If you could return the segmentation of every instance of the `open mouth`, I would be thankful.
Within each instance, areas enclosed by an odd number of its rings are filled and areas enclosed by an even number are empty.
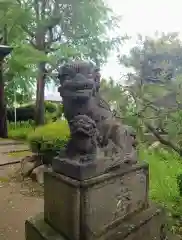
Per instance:
[[[64,90],[66,89],[62,90],[64,89],[59,89],[60,95],[63,97],[71,97],[75,98],[75,97],[87,99],[91,97],[92,95],[92,89],[88,89],[80,90],[75,91],[74,89],[70,90],[71,89],[67,90],[69,89]]]
[[[63,87],[64,89],[77,91],[81,91],[89,89],[93,89],[94,85],[95,84],[91,81],[84,82],[84,83],[80,81],[79,83],[79,81],[75,82],[74,81],[70,81],[66,83],[63,85]]]

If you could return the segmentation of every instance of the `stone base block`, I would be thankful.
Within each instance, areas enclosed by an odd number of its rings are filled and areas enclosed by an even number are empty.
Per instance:
[[[65,238],[58,233],[44,221],[44,215],[45,214],[41,213],[38,215],[30,219],[25,222],[25,240],[66,240]]]
[[[101,234],[97,235],[93,234],[88,236],[79,236],[79,240],[120,240],[173,240],[178,239],[174,236],[168,237],[168,233],[165,227],[165,217],[164,212],[154,206],[153,206],[140,213],[136,214],[128,219],[127,218],[124,222],[112,229],[109,229]],[[67,240],[59,233],[58,233],[51,227],[46,223],[45,224],[43,213],[33,218],[26,221],[25,228],[26,236],[26,240]]]
[[[92,239],[92,236],[100,235],[108,229],[112,229],[116,224],[120,224],[124,218],[147,208],[148,206],[148,165],[136,165],[111,171],[106,174],[91,178],[87,180],[79,181],[63,175],[55,173],[45,173],[44,184],[44,217],[46,222],[55,229],[69,239],[74,240],[79,240],[82,236],[82,239]]]
[[[72,160],[61,158],[63,159],[55,158],[52,162],[52,167],[55,172],[59,173],[77,180],[83,180],[91,178],[96,171],[96,163],[92,161],[83,163],[77,162],[75,162]]]
[[[168,237],[168,233],[166,223],[166,216],[163,210],[158,208],[154,206],[152,206],[140,213],[135,215],[131,218],[127,219],[122,223],[115,228],[105,234],[99,238],[97,239],[100,240],[108,240],[112,239],[117,240],[168,240],[167,235]]]

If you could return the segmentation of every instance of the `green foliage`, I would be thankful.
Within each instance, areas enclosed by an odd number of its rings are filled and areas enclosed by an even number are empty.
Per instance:
[[[33,152],[43,153],[47,152],[51,152],[56,153],[54,152],[61,150],[59,149],[64,149],[65,145],[68,141],[70,134],[68,125],[67,121],[63,120],[62,120],[51,123],[50,123],[40,127],[36,128],[33,132],[29,134],[28,139],[29,145]]]
[[[109,104],[111,108],[116,114],[117,117],[121,118],[123,123],[127,125],[129,125],[137,129],[139,126],[138,118],[136,113],[136,107],[132,98],[128,91],[120,84],[116,82],[112,79],[111,78],[108,80],[102,79],[100,92],[103,97]]]
[[[167,83],[171,80],[173,76],[176,76],[182,73],[181,62],[182,64],[182,45],[179,37],[177,33],[170,33],[166,34],[161,34],[155,38],[145,37],[139,36],[138,41],[136,46],[131,49],[129,57],[125,55],[120,58],[121,63],[125,65],[126,67],[133,68],[136,74],[131,74],[129,78],[130,82],[135,81],[141,82],[141,80],[144,82],[162,82]]]
[[[178,155],[174,152],[169,152],[163,149],[155,150],[146,150],[147,148],[143,145],[140,149],[140,159],[148,162],[150,169],[150,197],[155,201],[167,208],[172,215],[176,217],[176,216],[180,217],[182,214],[182,198],[180,197],[178,185],[178,179],[177,181],[178,176],[182,174],[182,162]]]
[[[63,105],[61,104],[55,104],[47,102],[45,102],[46,104],[46,109],[45,107],[46,112],[45,117],[45,122],[48,123],[53,121],[53,122],[61,118],[63,113]]]
[[[26,140],[28,135],[30,134],[28,133],[31,133],[33,129],[34,129],[31,121],[27,121],[29,122],[17,122],[16,126],[14,123],[9,123],[8,126],[8,137],[11,139],[22,140]]]
[[[103,0],[97,0],[92,3],[88,0],[84,1],[77,0],[65,4],[60,0],[55,1],[49,0],[45,2],[41,2],[37,5],[35,1],[29,0],[25,3],[24,1],[19,1],[20,5],[19,6],[22,12],[27,12],[27,16],[26,21],[17,24],[30,41],[27,46],[23,49],[27,42],[22,45],[23,53],[30,49],[30,53],[27,55],[31,62],[31,57],[34,52],[36,61],[33,61],[33,65],[39,62],[47,62],[54,66],[57,65],[57,61],[68,59],[78,57],[84,57],[103,62],[105,61],[110,50],[117,47],[123,39],[121,36],[111,37],[108,34],[108,30],[112,29],[113,33],[116,30],[119,18],[112,11]],[[39,36],[42,40],[47,40],[43,47],[38,42],[34,41],[39,30]],[[13,7],[13,3],[8,5],[7,10]],[[14,16],[17,12],[15,9],[12,15]],[[45,52],[49,54],[44,55]],[[6,0],[0,0],[4,2]],[[40,31],[41,27],[42,31]]]
[[[33,122],[35,115],[35,105],[33,104],[27,104],[17,108],[16,111],[16,118],[17,122],[22,121],[28,121],[32,120]],[[61,116],[62,112],[62,106],[61,104],[58,104],[50,102],[44,102],[45,110],[49,119],[52,120],[53,118],[57,118]],[[14,114],[14,108],[8,108],[7,111],[7,117],[8,121],[13,122],[14,122],[15,119]]]
[[[60,118],[62,117],[63,113],[63,104],[58,104],[57,111],[57,117]]]
[[[46,102],[48,101],[44,102],[45,110],[49,112],[49,113],[53,113],[57,111],[57,104],[50,102]]]
[[[178,112],[171,112],[169,115],[169,112],[163,120],[163,124],[164,128],[167,132],[168,133],[168,137],[172,139],[181,149],[182,147],[182,115],[182,111],[180,110],[176,111]]]
[[[9,106],[13,105],[16,92],[16,102],[20,103],[27,102],[31,99],[36,85],[37,80],[43,83],[37,84],[39,96],[43,96],[44,86],[51,81],[55,81],[53,74],[55,69],[61,64],[69,59],[82,58],[88,58],[95,61],[99,64],[103,64],[106,60],[110,51],[118,47],[124,38],[120,37],[116,33],[119,18],[108,7],[104,0],[97,0],[93,2],[77,0],[64,3],[60,0],[55,1],[51,0],[38,2],[31,0],[25,1],[1,0],[0,3],[0,16],[1,20],[0,27],[0,34],[5,38],[6,34],[6,42],[13,47],[13,52],[6,61],[5,70],[5,82],[6,99]],[[37,108],[35,121],[37,125],[44,123],[43,99],[38,98],[36,106]],[[115,34],[109,35],[107,30],[111,30]],[[47,66],[41,68],[40,65]],[[44,82],[43,75],[45,78],[45,85]]]
[[[21,104],[23,102],[28,102],[32,97],[35,84],[35,77],[33,77],[33,70],[35,65],[40,58],[43,59],[42,54],[33,48],[27,41],[27,36],[22,28],[22,23],[26,25],[29,21],[30,16],[30,12],[25,9],[20,8],[18,1],[14,1],[8,0],[9,1],[0,0],[0,19],[1,17],[0,26],[0,35],[2,38],[2,44],[7,44],[13,47],[13,50],[9,57],[5,59],[4,69],[5,91],[6,95],[6,99],[9,106],[12,106],[16,94],[16,102]]]
[[[180,196],[182,196],[182,174],[181,172],[178,176],[177,174],[177,183]]]
[[[182,133],[182,110],[181,77],[176,80],[177,81],[172,81],[167,84],[146,84],[148,83],[140,84],[136,84],[132,85],[127,88],[134,100],[136,116],[137,116],[140,122],[140,126],[144,125],[146,130],[152,132],[157,138],[161,142],[170,148],[174,149],[181,156],[182,143],[181,139]],[[165,134],[165,139],[161,134]]]

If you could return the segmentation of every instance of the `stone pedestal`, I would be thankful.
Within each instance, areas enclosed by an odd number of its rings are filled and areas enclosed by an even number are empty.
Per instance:
[[[133,240],[145,239],[150,240],[156,239],[157,240],[167,239],[165,236],[164,225],[165,221],[164,212],[148,203],[148,165],[144,164],[142,165],[126,166],[92,178],[85,180],[78,180],[56,173],[45,172],[44,187],[44,200],[45,204],[44,209],[44,213],[30,220],[26,221],[26,240],[59,240],[63,239],[74,240],[104,240],[108,239]]]

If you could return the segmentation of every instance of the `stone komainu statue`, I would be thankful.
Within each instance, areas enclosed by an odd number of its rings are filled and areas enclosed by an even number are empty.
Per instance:
[[[64,114],[69,124],[71,136],[70,140],[67,146],[66,153],[70,159],[82,158],[85,160],[91,159],[96,160],[99,156],[112,158],[127,163],[134,163],[137,161],[136,152],[134,145],[134,138],[120,122],[116,120],[108,104],[102,98],[99,93],[100,83],[100,76],[99,69],[95,67],[92,63],[85,61],[75,61],[66,64],[60,68],[58,77],[60,81],[59,91],[63,101],[64,110]]]

